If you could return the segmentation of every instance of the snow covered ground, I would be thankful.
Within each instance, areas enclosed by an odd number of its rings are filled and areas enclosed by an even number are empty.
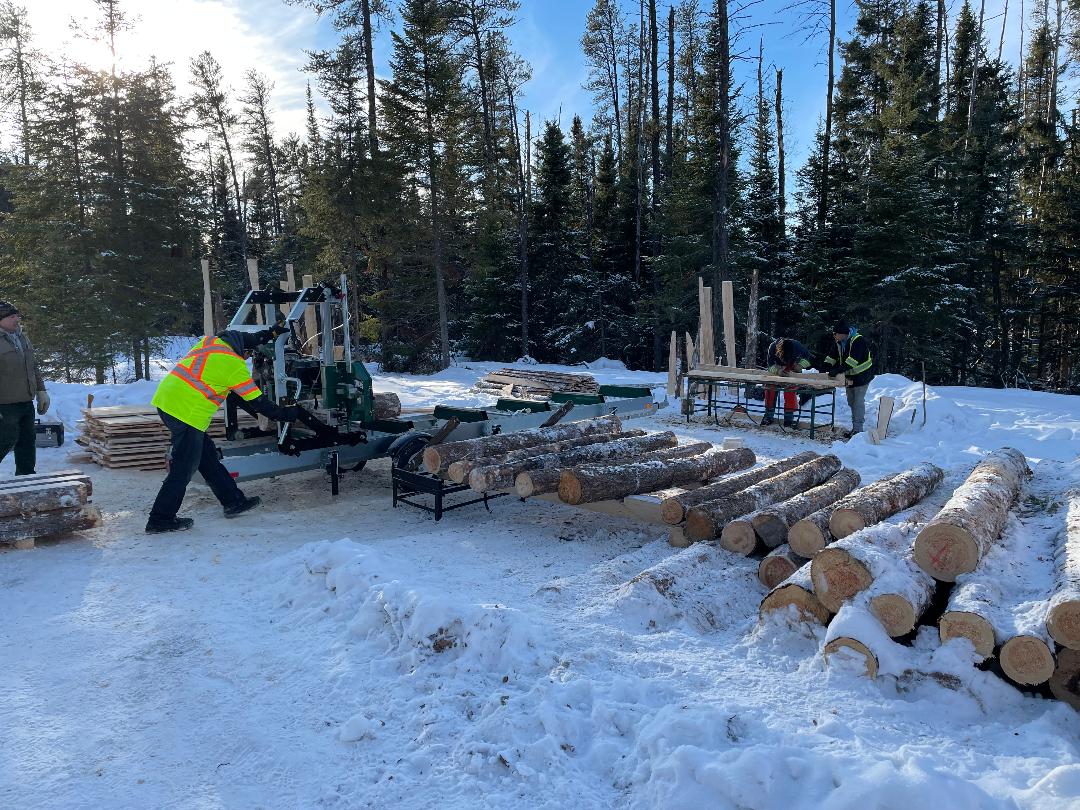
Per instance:
[[[958,641],[940,648],[926,629],[892,669],[901,673],[870,681],[824,664],[817,652],[824,632],[757,622],[756,562],[716,552],[723,564],[685,566],[677,587],[663,592],[634,576],[674,554],[661,530],[569,507],[498,499],[489,515],[479,506],[450,513],[438,525],[418,510],[391,509],[388,465],[379,461],[345,480],[335,500],[321,474],[309,473],[247,484],[265,505],[240,520],[225,521],[206,487],[192,486],[183,512],[197,520],[193,532],[149,537],[141,530],[160,475],[90,469],[106,526],[77,538],[41,543],[35,551],[0,552],[0,807],[23,808],[477,808],[952,808],[1080,807],[1080,720],[1069,706],[1020,693],[972,665],[971,649]],[[928,459],[947,469],[946,483],[920,510],[933,511],[987,449],[1011,444],[1036,461],[1072,462],[1080,446],[1080,399],[1042,393],[954,388],[931,389],[926,427],[921,426],[922,387],[890,374],[876,379],[870,398],[889,393],[898,403],[889,440],[875,447],[860,437],[832,449],[868,480]],[[496,364],[468,363],[434,376],[378,375],[376,389],[398,391],[405,406],[491,401],[467,389]],[[763,460],[823,446],[803,439],[684,423],[673,407],[640,425],[713,440],[740,434]],[[149,401],[153,382],[122,386],[52,386],[54,414],[73,430],[88,391],[98,405]],[[661,400],[664,376],[605,366],[592,372],[602,381],[649,384]],[[68,467],[66,447],[41,452],[39,469]]]

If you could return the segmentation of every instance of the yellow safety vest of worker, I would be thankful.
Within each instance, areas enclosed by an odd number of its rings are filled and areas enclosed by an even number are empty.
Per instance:
[[[252,379],[246,363],[223,339],[209,336],[199,341],[159,384],[152,401],[154,406],[198,430],[206,431],[214,414],[232,391],[248,402],[262,394]]]

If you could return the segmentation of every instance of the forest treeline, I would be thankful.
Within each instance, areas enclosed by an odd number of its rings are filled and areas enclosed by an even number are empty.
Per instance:
[[[697,330],[697,283],[735,282],[739,363],[760,363],[769,337],[784,334],[816,347],[838,317],[858,326],[873,340],[878,368],[945,383],[1080,390],[1080,364],[1071,361],[1080,341],[1080,129],[1069,61],[1080,56],[1080,8],[1042,0],[994,21],[966,2],[951,16],[943,0],[855,0],[857,20],[847,36],[837,30],[835,0],[804,0],[785,11],[821,45],[821,90],[825,109],[806,162],[786,171],[783,73],[772,66],[758,28],[744,28],[728,0],[594,0],[580,38],[594,104],[590,121],[566,111],[554,120],[536,120],[521,102],[531,68],[512,48],[517,0],[295,0],[333,21],[334,47],[307,54],[308,102],[305,132],[283,133],[274,118],[273,85],[254,68],[232,88],[213,53],[203,52],[188,65],[115,66],[132,30],[122,0],[95,0],[97,23],[82,34],[106,42],[115,65],[104,72],[38,50],[23,8],[0,2],[0,100],[16,135],[16,149],[0,158],[0,289],[25,312],[36,344],[60,377],[101,380],[117,355],[133,355],[142,374],[160,336],[201,329],[200,259],[210,259],[218,320],[229,315],[249,286],[245,259],[258,258],[264,284],[278,283],[286,263],[326,281],[347,274],[360,342],[385,368],[424,371],[446,367],[455,353],[482,359],[575,363],[610,356],[642,369],[664,366],[669,333]],[[1022,29],[1021,54],[1002,54],[1008,24]],[[174,77],[188,72],[195,93],[181,97]],[[391,54],[375,54],[380,31],[390,31]],[[388,78],[376,77],[376,56],[390,61]]]

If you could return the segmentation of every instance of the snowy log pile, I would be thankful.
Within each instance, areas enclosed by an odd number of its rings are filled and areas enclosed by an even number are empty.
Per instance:
[[[505,368],[482,377],[475,385],[473,390],[496,396],[536,400],[548,400],[553,393],[568,393],[597,394],[600,386],[592,375],[516,368]]]
[[[0,543],[14,544],[16,548],[33,548],[36,538],[65,534],[102,525],[100,511],[89,502],[92,491],[91,479],[77,470],[65,470],[56,472],[17,477],[0,482]]]

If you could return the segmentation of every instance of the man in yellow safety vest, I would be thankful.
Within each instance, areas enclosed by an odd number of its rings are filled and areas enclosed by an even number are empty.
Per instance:
[[[169,470],[152,507],[145,529],[148,534],[190,529],[193,519],[176,517],[188,486],[197,469],[223,506],[226,519],[236,517],[261,503],[258,497],[246,497],[219,459],[215,445],[206,432],[215,413],[231,394],[238,396],[255,412],[279,421],[291,421],[300,417],[299,406],[281,407],[263,395],[251,377],[245,358],[259,345],[275,339],[284,332],[284,327],[278,325],[255,333],[230,330],[201,339],[159,384],[152,401],[171,436],[170,461]]]

